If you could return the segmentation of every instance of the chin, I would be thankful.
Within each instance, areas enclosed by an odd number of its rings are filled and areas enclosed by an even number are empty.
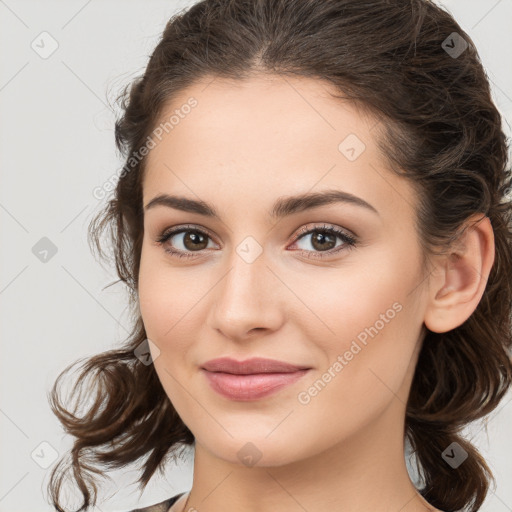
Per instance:
[[[213,439],[209,439],[207,443],[201,443],[214,457],[235,465],[248,468],[259,467],[270,467],[281,466],[295,462],[299,456],[297,449],[297,444],[292,442],[288,445],[276,436],[275,439],[271,439],[272,435],[268,436],[269,429],[256,435],[252,435],[246,431],[238,436],[236,432],[227,429],[235,438],[229,440],[225,438],[221,440]]]

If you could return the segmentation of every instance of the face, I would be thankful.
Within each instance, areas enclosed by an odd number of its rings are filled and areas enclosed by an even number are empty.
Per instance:
[[[279,465],[310,457],[349,439],[354,433],[370,427],[391,406],[404,409],[422,335],[425,294],[421,251],[414,222],[417,199],[410,184],[390,171],[376,144],[378,124],[346,101],[331,98],[327,84],[317,80],[268,77],[235,82],[218,79],[189,86],[165,110],[163,122],[179,109],[173,127],[150,149],[143,186],[143,205],[164,194],[206,203],[217,216],[158,202],[144,211],[144,233],[139,280],[140,308],[158,375],[175,409],[201,446],[223,460],[240,464],[240,450],[250,441],[259,451],[259,465]],[[259,356],[308,367],[297,379],[267,396],[249,399],[229,398],[215,391],[201,366],[211,359],[228,356],[240,361]],[[295,196],[339,192],[354,200],[319,201],[285,202]],[[157,241],[174,230],[164,243]],[[296,208],[275,208],[279,204]]]

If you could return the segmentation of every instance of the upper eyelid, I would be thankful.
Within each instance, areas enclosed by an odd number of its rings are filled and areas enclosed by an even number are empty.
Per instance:
[[[173,236],[184,232],[191,231],[199,231],[205,234],[214,240],[216,237],[206,228],[202,226],[196,225],[178,225],[163,231],[161,236],[164,237],[169,236]]]
[[[332,224],[327,223],[311,223],[317,225],[310,226],[306,225],[298,230],[296,236],[300,236],[304,234],[308,234],[312,231],[332,230],[333,229],[341,231],[348,236],[356,238],[356,235],[346,228]]]

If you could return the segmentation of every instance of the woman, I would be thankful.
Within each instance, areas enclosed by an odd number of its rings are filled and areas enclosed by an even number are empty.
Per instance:
[[[511,385],[512,203],[506,195],[511,183],[506,140],[484,70],[471,40],[447,12],[427,0],[204,0],[170,19],[145,71],[122,95],[123,115],[116,124],[116,143],[127,159],[112,200],[90,226],[91,239],[101,255],[100,234],[109,227],[119,277],[130,289],[135,326],[123,349],[109,351],[84,362],[76,390],[90,377],[91,408],[78,418],[61,403],[56,382],[50,404],[68,432],[77,438],[70,454],[51,472],[50,493],[56,510],[66,510],[59,496],[67,462],[83,497],[83,510],[96,502],[95,476],[101,467],[118,468],[142,459],[141,489],[181,444],[195,447],[193,489],[140,511],[320,510],[381,511],[479,511],[493,474],[474,446],[460,435],[461,428],[494,410]],[[408,475],[404,450],[406,441],[413,450],[421,482],[418,490]]]

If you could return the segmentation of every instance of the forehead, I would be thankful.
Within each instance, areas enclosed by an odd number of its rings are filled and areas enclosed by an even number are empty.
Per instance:
[[[368,147],[374,145],[371,131],[376,124],[376,119],[359,110],[330,84],[322,80],[300,77],[288,77],[272,75],[257,75],[243,80],[231,80],[219,78],[204,79],[183,90],[164,105],[159,123],[161,127],[174,116],[173,126],[166,130],[164,137],[202,146],[209,143],[214,144],[218,152],[228,148],[231,154],[235,154],[238,147],[243,145],[245,158],[253,155],[247,153],[247,146],[252,145],[255,154],[262,145],[267,149],[274,147],[282,154],[288,148],[299,150],[303,141],[322,137],[329,133],[326,143],[331,146],[333,135],[340,138],[346,130],[356,133]],[[187,107],[192,98],[196,102],[193,108]],[[180,110],[188,111],[177,118],[176,114],[180,114]],[[159,153],[157,148],[150,159]],[[340,98],[332,98],[334,93]]]
[[[248,199],[268,197],[269,201],[280,195],[304,193],[314,188],[338,188],[363,197],[372,203],[403,203],[411,193],[408,184],[385,169],[386,161],[376,146],[378,119],[359,109],[328,83],[317,79],[262,75],[239,81],[211,78],[203,80],[181,91],[161,110],[160,127],[173,116],[174,121],[148,153],[143,191],[145,205],[156,193],[169,192],[214,197],[213,191],[225,191],[228,195],[242,190]],[[332,98],[333,92],[342,98]],[[191,108],[183,106],[196,104]]]

